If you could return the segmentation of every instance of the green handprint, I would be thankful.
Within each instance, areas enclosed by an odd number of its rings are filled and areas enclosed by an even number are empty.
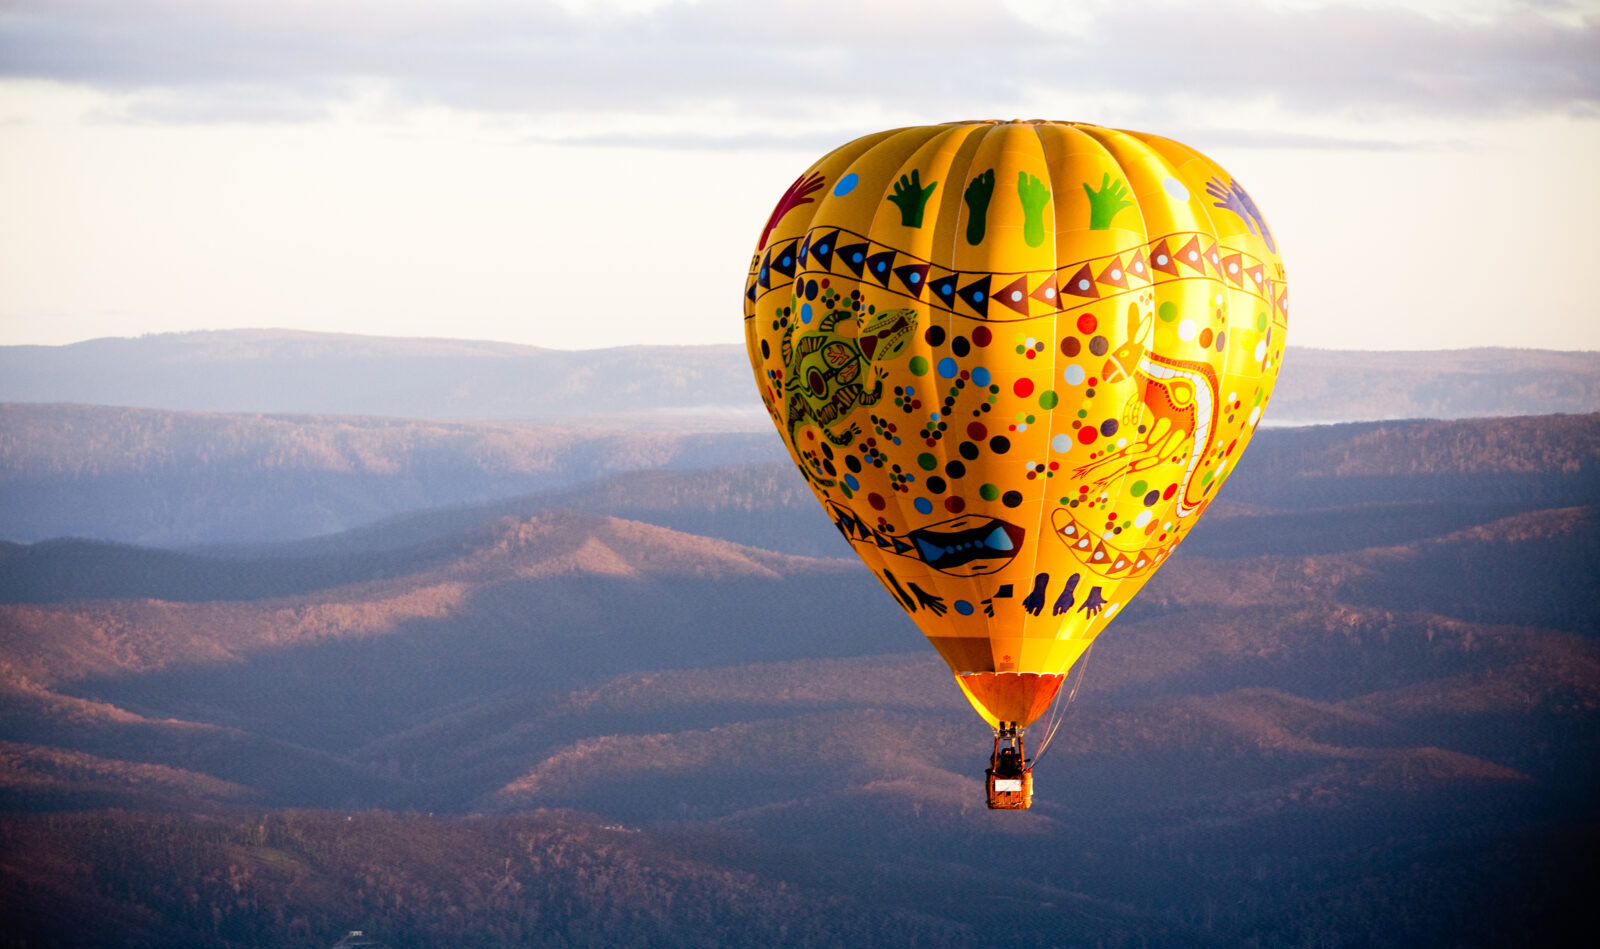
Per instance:
[[[1133,202],[1129,200],[1127,187],[1120,178],[1112,182],[1107,172],[1102,179],[1101,189],[1097,192],[1091,189],[1087,181],[1082,184],[1091,206],[1090,229],[1099,230],[1109,228],[1114,217],[1123,209],[1132,206]]]
[[[1018,183],[1018,194],[1025,213],[1024,236],[1029,247],[1037,247],[1043,242],[1045,234],[1042,213],[1050,198],[1050,191],[1037,177],[1029,175],[1025,172],[1019,172]]]
[[[925,188],[921,187],[919,170],[914,170],[908,175],[902,175],[894,187],[894,193],[886,198],[900,209],[903,226],[921,228],[925,207],[931,195],[937,186],[937,182],[931,182]]]
[[[966,239],[969,245],[976,245],[982,242],[985,235],[987,209],[991,199],[995,180],[994,170],[991,168],[972,179],[963,193],[969,212],[966,234]]]

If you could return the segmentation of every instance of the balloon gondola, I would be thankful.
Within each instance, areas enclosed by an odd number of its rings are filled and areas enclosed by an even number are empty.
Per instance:
[[[748,352],[763,402],[801,473],[843,536],[946,661],[965,697],[996,733],[987,778],[990,807],[1022,810],[1032,802],[1032,775],[1023,735],[1059,698],[1068,673],[1156,570],[1215,498],[1261,420],[1281,361],[1289,300],[1275,237],[1248,192],[1212,160],[1168,138],[1077,123],[958,122],[885,131],[843,145],[818,160],[785,191],[761,231],[745,285],[744,322]]]

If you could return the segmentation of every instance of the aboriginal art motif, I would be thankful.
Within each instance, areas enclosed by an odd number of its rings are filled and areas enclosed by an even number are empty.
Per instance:
[[[1281,360],[1288,317],[1287,285],[1275,238],[1255,202],[1235,178],[1200,153],[1165,138],[1074,123],[989,121],[904,129],[868,136],[833,151],[804,172],[780,199],[762,231],[745,286],[745,335],[761,397],[797,464],[842,534],[958,673],[1063,673],[1166,559],[1213,500],[1262,418]]]

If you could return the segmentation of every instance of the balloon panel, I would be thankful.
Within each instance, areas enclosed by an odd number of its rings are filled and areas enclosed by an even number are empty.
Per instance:
[[[778,202],[761,237],[745,289],[746,339],[763,400],[800,470],[840,531],[958,674],[1033,673],[1040,683],[1065,671],[1167,557],[1216,495],[1255,430],[1273,387],[1287,323],[1287,285],[1270,229],[1244,188],[1215,163],[1183,145],[1154,136],[1065,123],[961,123],[880,133],[836,149],[801,175]],[[991,722],[997,716],[977,697],[1017,691],[975,681],[964,688]]]

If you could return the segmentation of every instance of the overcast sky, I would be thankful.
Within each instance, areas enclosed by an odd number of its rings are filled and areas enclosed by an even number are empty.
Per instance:
[[[1084,121],[1169,135],[1204,150],[1248,186],[1280,240],[1296,305],[1290,343],[1331,348],[1406,349],[1501,345],[1600,350],[1600,309],[1583,286],[1600,267],[1600,2],[1222,0],[1206,2],[779,0],[246,0],[0,0],[0,343],[48,343],[206,328],[284,327],[383,335],[466,337],[573,349],[628,344],[738,342],[744,270],[763,221],[786,185],[823,151],[875,129],[957,119],[1035,117]]]

